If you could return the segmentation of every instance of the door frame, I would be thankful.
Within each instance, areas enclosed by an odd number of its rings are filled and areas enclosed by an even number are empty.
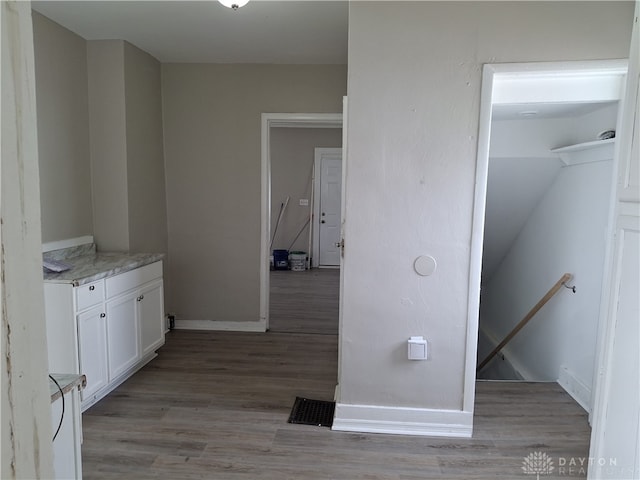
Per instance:
[[[481,91],[474,204],[472,222],[468,306],[468,317],[463,410],[474,411],[476,371],[483,245],[491,127],[493,105],[519,103],[620,101],[626,76],[628,60],[613,60],[517,63],[507,64],[484,64]],[[617,125],[619,126],[623,108],[620,103]],[[594,86],[599,87],[597,96],[590,93]],[[614,159],[614,172],[619,161],[616,155]],[[616,191],[612,185],[611,196]],[[599,322],[608,321],[600,318]],[[600,351],[596,351],[597,359]]]
[[[343,113],[262,113],[261,118],[261,218],[260,251],[260,266],[259,270],[260,280],[260,322],[265,331],[269,329],[270,255],[271,205],[271,161],[270,154],[271,146],[270,133],[272,128],[343,128]]]
[[[330,152],[338,151],[340,154],[342,164],[342,156],[343,148],[317,147],[314,153],[314,176],[313,180],[314,184],[313,212],[313,216],[315,223],[312,228],[312,253],[311,258],[313,267],[321,267],[319,262],[320,258],[320,247],[319,224],[316,220],[320,218],[321,183],[321,163],[323,151]],[[341,224],[342,222],[342,206],[341,208]],[[329,266],[326,268],[334,268],[333,266]]]

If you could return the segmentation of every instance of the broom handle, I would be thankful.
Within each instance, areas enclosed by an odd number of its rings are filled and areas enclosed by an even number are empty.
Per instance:
[[[282,216],[287,206],[290,199],[289,195],[285,201],[286,202],[281,203],[281,207],[280,210],[276,224],[272,238],[269,250],[271,251],[276,235]]]

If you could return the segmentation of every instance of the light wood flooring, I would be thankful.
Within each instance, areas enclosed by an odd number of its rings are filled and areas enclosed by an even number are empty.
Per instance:
[[[339,305],[339,283],[340,273],[339,269],[322,269],[316,268],[301,272],[289,271],[270,271],[270,301],[269,330],[275,332],[322,334],[338,335]]]
[[[295,396],[332,400],[337,374],[337,336],[302,334],[172,331],[156,359],[84,414],[83,472],[85,480],[98,479],[351,479],[355,480],[480,479],[521,479],[536,478],[522,473],[523,458],[533,452],[543,452],[552,457],[555,467],[551,475],[540,475],[543,479],[584,478],[584,474],[559,470],[559,457],[568,459],[588,456],[589,429],[585,412],[556,384],[478,382],[474,436],[470,440],[333,432],[329,428],[286,424]]]

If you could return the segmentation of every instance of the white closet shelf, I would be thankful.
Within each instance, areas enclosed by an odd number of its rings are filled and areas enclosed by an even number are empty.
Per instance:
[[[551,149],[551,152],[557,154],[566,166],[598,161],[609,160],[613,159],[613,147],[615,143],[615,138],[592,141]]]

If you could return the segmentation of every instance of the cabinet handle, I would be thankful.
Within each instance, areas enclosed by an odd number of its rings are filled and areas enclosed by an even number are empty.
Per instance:
[[[100,318],[104,318],[106,317],[106,313],[101,313],[100,316]]]
[[[144,295],[139,295],[141,296],[137,297],[137,301],[139,302],[143,300],[144,299]]]
[[[95,289],[95,287],[96,286],[93,285],[89,286],[89,290],[92,291],[96,290]]]

